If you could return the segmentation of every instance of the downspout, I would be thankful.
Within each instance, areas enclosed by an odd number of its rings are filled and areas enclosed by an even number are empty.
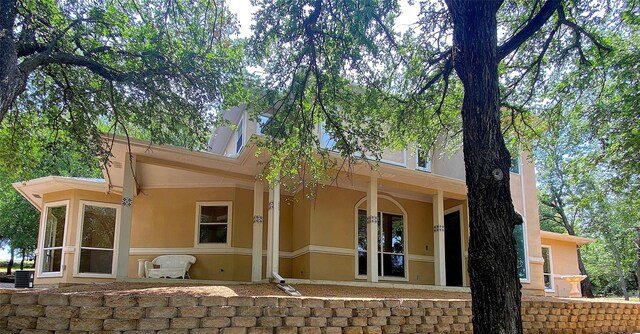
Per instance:
[[[279,181],[275,181],[273,187],[273,192],[272,203],[272,208],[270,208],[272,211],[272,217],[271,223],[273,227],[272,229],[271,244],[272,242],[271,253],[271,268],[269,268],[271,271],[271,277],[272,281],[279,283],[285,283],[285,279],[279,274],[279,238],[280,230],[279,232],[280,214],[280,185]]]

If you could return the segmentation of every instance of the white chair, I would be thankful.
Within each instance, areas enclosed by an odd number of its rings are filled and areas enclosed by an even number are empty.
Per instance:
[[[161,255],[150,261],[146,261],[144,264],[146,278],[190,278],[188,273],[190,266],[196,262],[196,257],[189,255]]]

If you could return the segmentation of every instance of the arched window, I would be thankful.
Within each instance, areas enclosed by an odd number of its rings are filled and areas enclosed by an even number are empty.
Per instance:
[[[397,208],[394,210],[381,210],[377,213],[378,233],[377,243],[378,245],[378,275],[383,278],[403,278],[407,277],[407,256],[406,251],[407,219],[406,211],[394,200],[388,196],[380,195],[379,198],[388,201]],[[363,276],[367,274],[367,210],[361,207],[366,203],[366,197],[356,205],[357,229],[357,276]]]

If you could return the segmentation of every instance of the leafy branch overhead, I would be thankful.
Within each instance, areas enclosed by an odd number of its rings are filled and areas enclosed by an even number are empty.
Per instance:
[[[192,147],[200,145],[209,132],[213,111],[238,103],[244,88],[242,79],[244,75],[243,41],[231,38],[236,32],[236,22],[223,1],[207,0],[192,2],[144,0],[63,3],[51,0],[39,1],[1,0],[0,5],[0,109],[0,123],[20,133],[41,126],[67,131],[80,141],[98,145],[100,130],[122,131],[135,128],[135,135],[156,141],[176,143]],[[24,115],[38,115],[37,120]]]
[[[322,149],[319,141],[306,130],[321,121],[336,142],[336,149],[346,157],[361,156],[379,156],[384,147],[402,148],[412,142],[429,149],[439,138],[454,138],[462,131],[459,116],[463,85],[452,69],[457,55],[453,48],[453,26],[446,3],[442,1],[426,1],[421,3],[417,20],[403,34],[396,31],[401,9],[397,1],[315,1],[311,2],[299,1],[286,2],[254,1],[259,8],[252,46],[252,57],[267,75],[257,78],[268,91],[258,95],[253,106],[256,113],[271,109],[275,119],[271,134],[276,140],[270,148],[281,147],[281,140],[298,141],[297,145],[287,145],[292,149],[302,150],[310,145]],[[600,57],[612,50],[602,35],[602,24],[607,20],[604,5],[575,3],[556,0],[529,2],[505,1],[498,12],[500,35],[496,51],[500,66],[501,101],[503,113],[503,129],[508,136],[525,143],[541,132],[541,125],[535,115],[545,108],[548,99],[545,95],[553,89],[564,73],[596,65]],[[294,124],[299,124],[299,132],[289,128]]]

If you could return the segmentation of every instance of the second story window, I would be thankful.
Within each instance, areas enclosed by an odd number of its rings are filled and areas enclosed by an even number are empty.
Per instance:
[[[243,144],[244,121],[244,120],[245,119],[241,118],[237,126],[236,133],[236,153],[238,153],[241,151]]]
[[[260,116],[259,114],[256,124],[256,133],[259,134],[264,134],[263,131],[264,126],[266,125],[270,118],[268,115],[265,115],[261,114]]]
[[[416,169],[420,170],[425,171],[431,172],[431,166],[429,156],[429,151],[424,149],[418,148],[416,154],[417,159],[416,162]]]
[[[326,127],[324,123],[321,123],[320,128],[320,141],[321,147],[331,150],[333,150],[336,146],[336,141],[328,131],[326,131]]]
[[[512,155],[511,160],[510,171],[511,173],[520,174],[520,160],[518,156],[516,155]]]

